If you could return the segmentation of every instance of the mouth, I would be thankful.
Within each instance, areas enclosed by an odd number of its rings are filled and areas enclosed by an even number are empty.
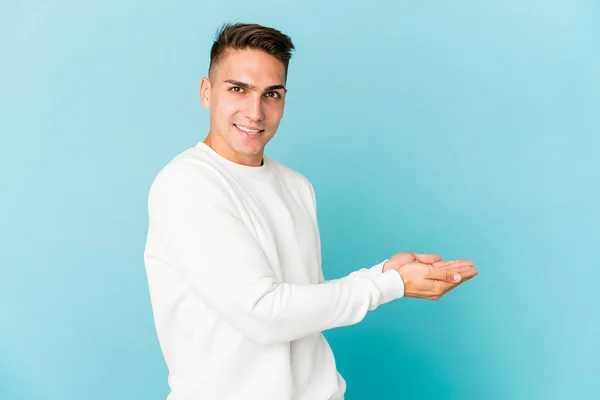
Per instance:
[[[264,129],[260,129],[256,127],[251,127],[235,124],[233,124],[240,133],[248,137],[256,137],[260,136],[260,134],[264,132]]]

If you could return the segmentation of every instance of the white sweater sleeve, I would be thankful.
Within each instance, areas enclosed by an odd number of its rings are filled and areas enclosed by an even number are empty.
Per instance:
[[[178,269],[195,293],[210,307],[236,329],[252,340],[261,343],[287,342],[325,330],[357,323],[363,319],[368,311],[403,295],[403,286],[401,276],[393,270],[381,274],[381,264],[369,269],[353,272],[348,276],[337,280],[305,285],[284,283],[278,283],[260,246],[234,211],[222,207],[208,194],[201,176],[191,168],[177,168],[177,173],[161,172],[152,186],[148,200],[150,228],[156,232],[174,267]]]

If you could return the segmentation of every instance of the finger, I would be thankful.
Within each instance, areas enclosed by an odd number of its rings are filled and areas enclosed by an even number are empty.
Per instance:
[[[478,271],[474,268],[469,266],[465,267],[456,268],[448,269],[444,269],[442,270],[450,271],[455,273],[459,273],[462,277],[461,282],[463,282],[477,275]]]
[[[433,263],[441,261],[441,256],[436,254],[419,254],[415,253],[416,261],[427,264],[433,264]]]
[[[463,272],[460,272],[462,279],[463,282],[472,278],[478,275],[478,271],[476,269],[472,268],[471,269]]]
[[[478,271],[470,267],[470,271],[466,273],[461,273],[462,278],[460,283],[450,283],[442,281],[437,281],[437,288],[439,295],[437,296],[442,296],[459,286],[463,283],[477,275]]]
[[[472,263],[468,263],[464,262],[466,263],[456,263],[449,265],[437,268],[441,269],[449,270],[453,271],[466,270],[473,269],[473,265]]]
[[[459,260],[451,260],[447,261],[441,261],[433,263],[433,266],[436,267],[443,267],[455,264]]]
[[[461,279],[460,284],[461,284],[471,279],[477,275],[478,275],[478,271],[473,268],[469,268],[468,270],[464,271],[455,271],[453,272],[458,273],[461,275]]]
[[[459,260],[454,260],[442,261],[433,263],[434,268],[435,267],[449,267],[454,266],[458,264],[470,265],[473,266],[474,262],[470,260],[466,260],[458,259]]]
[[[426,278],[431,279],[442,281],[450,283],[456,283],[460,282],[462,278],[461,274],[457,273],[453,271],[448,271],[448,270],[430,267],[427,274]]]
[[[472,266],[457,266],[453,267],[439,268],[440,269],[457,273],[459,273],[464,276],[474,269]]]

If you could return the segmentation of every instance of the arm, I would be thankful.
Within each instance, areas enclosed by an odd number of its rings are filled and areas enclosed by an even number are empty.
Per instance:
[[[355,324],[362,320],[369,310],[373,310],[382,304],[402,296],[403,292],[402,279],[397,271],[392,270],[377,275],[355,272],[344,278],[317,284],[303,285],[276,282],[273,272],[261,248],[234,211],[222,208],[212,195],[207,195],[203,178],[190,164],[163,171],[155,181],[149,195],[149,214],[151,227],[157,232],[175,267],[179,270],[196,294],[211,308],[234,327],[252,340],[261,343],[286,342],[328,329]]]

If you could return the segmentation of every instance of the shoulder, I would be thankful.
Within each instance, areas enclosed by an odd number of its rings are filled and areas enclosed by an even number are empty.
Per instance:
[[[220,172],[205,154],[197,148],[190,148],[177,155],[164,166],[158,173],[151,184],[148,196],[150,201],[162,199],[181,200],[186,197],[200,199],[209,203],[223,205],[228,199],[227,183]]]

